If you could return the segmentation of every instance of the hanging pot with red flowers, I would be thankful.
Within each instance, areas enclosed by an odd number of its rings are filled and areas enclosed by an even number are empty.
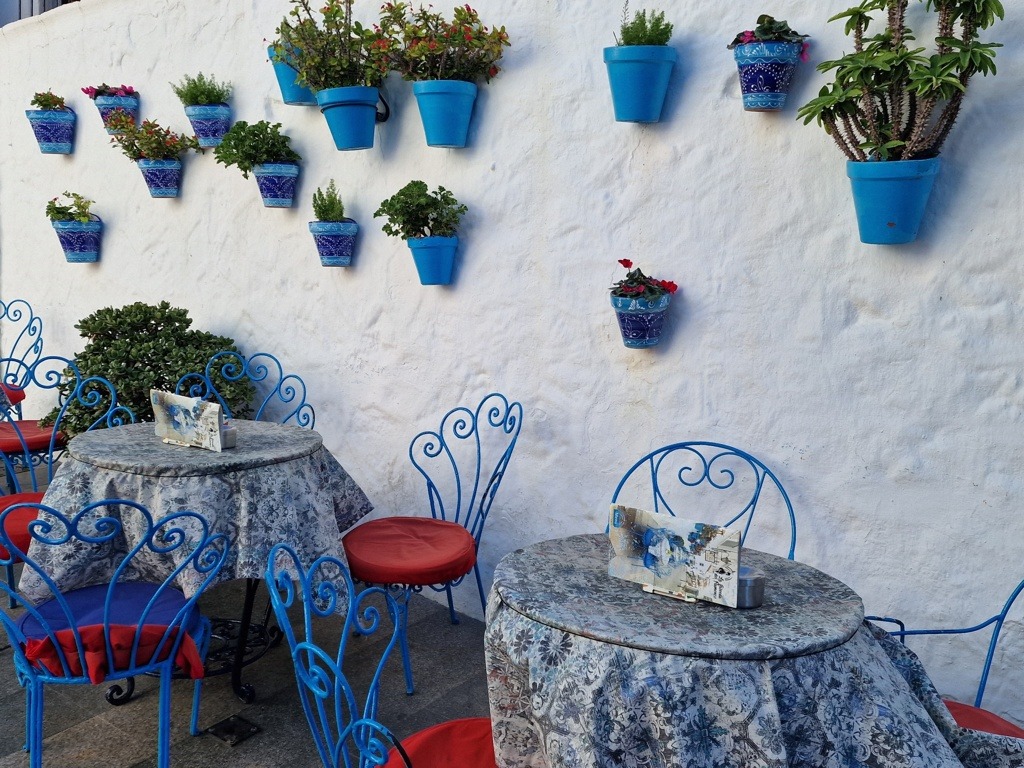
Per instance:
[[[624,345],[629,348],[644,348],[656,345],[661,341],[668,309],[672,297],[678,290],[676,283],[647,276],[628,259],[620,259],[619,263],[629,271],[625,279],[619,281],[611,287],[611,302],[616,314]]]

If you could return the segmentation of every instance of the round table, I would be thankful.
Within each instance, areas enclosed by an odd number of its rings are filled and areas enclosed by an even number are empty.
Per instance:
[[[643,592],[640,585],[607,575],[611,551],[606,535],[594,534],[546,541],[507,555],[497,567],[488,608],[485,647],[497,762],[500,768],[592,768],[599,766],[659,768],[782,768],[860,764],[904,768],[943,768],[961,765],[926,710],[863,619],[862,601],[847,585],[807,565],[743,548],[740,562],[766,574],[764,605],[753,609],[733,609],[704,602],[689,603]]]

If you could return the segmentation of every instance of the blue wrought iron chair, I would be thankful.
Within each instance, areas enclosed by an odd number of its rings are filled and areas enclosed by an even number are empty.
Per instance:
[[[247,358],[236,352],[228,350],[219,352],[212,356],[202,373],[188,373],[179,380],[175,389],[176,394],[216,401],[221,405],[225,418],[233,418],[232,410],[216,387],[218,377],[228,382],[236,382],[247,378],[257,389],[254,420],[273,421],[313,429],[315,425],[315,409],[306,399],[306,385],[300,377],[294,374],[285,374],[281,363],[274,355],[267,353],[256,353]]]
[[[301,703],[324,768],[366,768],[383,765],[387,768],[495,768],[489,718],[471,718],[446,722],[413,735],[402,743],[377,718],[382,670],[400,637],[402,608],[392,592],[385,588],[371,587],[357,591],[346,565],[334,557],[320,557],[306,570],[291,547],[281,542],[270,551],[265,577],[274,611],[292,655]],[[353,636],[368,636],[378,631],[391,633],[371,677],[364,701],[360,704],[343,669],[347,645]],[[323,620],[334,617],[340,620],[340,639],[336,651],[326,652],[314,639],[314,628],[326,630]],[[301,635],[297,635],[288,613],[296,602],[301,600],[302,614]]]
[[[0,410],[5,410],[7,418],[0,420],[0,453],[10,492],[0,497],[0,511],[19,504],[16,511],[6,517],[6,534],[25,549],[29,538],[28,524],[34,517],[31,507],[22,504],[42,502],[45,488],[52,480],[59,459],[66,444],[64,421],[68,408],[74,404],[90,410],[92,420],[86,430],[133,423],[135,418],[130,409],[118,403],[116,390],[110,382],[99,376],[84,376],[74,361],[60,356],[45,356],[28,365],[9,358],[0,359],[0,369],[12,370],[26,391],[56,391],[57,411],[52,424],[40,427],[38,419],[16,419],[13,410],[0,404]],[[6,558],[6,576],[9,587],[14,588],[14,559],[9,558],[6,551],[0,544],[0,557]]]
[[[363,523],[344,536],[343,543],[353,578],[362,583],[392,585],[398,589],[400,614],[399,640],[408,693],[414,691],[407,636],[408,604],[412,593],[427,587],[446,593],[452,624],[459,623],[451,592],[470,572],[474,572],[482,607],[486,610],[486,597],[479,571],[477,554],[485,523],[512,455],[521,427],[523,410],[520,402],[510,402],[499,392],[486,395],[475,410],[459,406],[445,414],[437,431],[422,431],[413,438],[409,450],[410,459],[426,481],[431,517],[387,517]]]
[[[930,635],[958,635],[974,633],[992,627],[984,662],[981,668],[981,674],[973,705],[946,699],[944,703],[960,727],[1024,739],[1024,729],[983,708],[982,703],[1001,632],[1007,616],[1017,599],[1024,591],[1024,579],[1014,588],[998,613],[973,626],[958,628],[926,629],[907,629],[905,623],[898,618],[871,616],[865,618],[870,621],[895,625],[899,629],[889,630],[889,634],[906,644],[906,637]]]
[[[785,511],[782,524],[775,518],[759,525],[762,531],[788,543],[788,560],[794,558],[797,535],[797,524],[790,499],[776,475],[759,460],[745,451],[715,442],[688,441],[670,444],[648,453],[630,467],[619,482],[612,496],[611,503],[627,503],[647,509],[646,502],[632,499],[651,498],[652,511],[704,522],[715,522],[724,518],[720,525],[741,527],[741,545],[746,542],[758,505],[774,505],[778,512]],[[718,515],[714,512],[724,507],[735,510]],[[768,495],[776,496],[773,501],[765,502]]]
[[[27,383],[27,376],[32,367],[41,356],[43,347],[43,324],[41,318],[35,315],[30,304],[21,298],[7,302],[0,301],[0,335],[2,335],[4,351],[0,363],[0,385],[16,418],[22,418],[21,402],[24,398],[24,389]]]
[[[25,609],[18,617],[0,612],[0,617],[14,653],[14,666],[18,681],[26,692],[26,744],[31,768],[42,767],[44,687],[51,684],[80,685],[127,678],[151,672],[160,676],[157,765],[163,768],[169,767],[171,683],[175,667],[194,679],[191,733],[197,735],[203,664],[210,640],[210,623],[200,614],[196,601],[222,568],[229,548],[225,534],[212,535],[203,516],[185,510],[155,521],[142,505],[118,498],[91,503],[69,519],[57,510],[38,504],[9,507],[0,514],[0,542],[9,554],[0,561],[8,566],[16,556],[44,584],[49,598],[33,603],[0,581],[0,589]],[[97,558],[109,558],[117,565],[111,581],[63,591],[48,575],[44,566],[6,533],[6,521],[19,513],[21,506],[31,509],[30,539],[44,555],[47,547],[70,544],[97,550]],[[142,561],[153,555],[174,557],[177,565],[159,584],[136,580],[144,569]],[[197,588],[188,599],[171,584],[180,576],[190,577]],[[127,530],[137,543],[128,546]]]

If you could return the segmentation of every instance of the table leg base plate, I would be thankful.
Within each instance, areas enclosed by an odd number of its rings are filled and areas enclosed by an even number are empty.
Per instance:
[[[251,722],[238,715],[233,715],[207,728],[204,732],[214,736],[231,746],[235,746],[252,736],[260,732],[260,728]]]

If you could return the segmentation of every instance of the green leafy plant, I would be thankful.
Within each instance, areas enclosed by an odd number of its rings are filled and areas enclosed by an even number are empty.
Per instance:
[[[197,76],[185,75],[178,84],[170,83],[172,89],[184,106],[212,105],[225,103],[230,99],[233,88],[231,82],[219,82],[212,77],[206,77],[201,71]]]
[[[727,49],[733,49],[738,45],[760,42],[778,42],[801,43],[809,36],[794,32],[785,20],[775,20],[771,15],[763,14],[758,17],[755,28],[738,33],[731,43],[727,45]],[[807,44],[805,43],[804,54]]]
[[[337,222],[346,221],[344,206],[336,188],[335,182],[332,178],[325,190],[320,188],[315,191],[312,198],[312,206],[317,220],[323,222]]]
[[[387,54],[391,69],[400,73],[404,79],[413,81],[434,80],[456,80],[472,82],[482,79],[488,82],[500,72],[498,64],[504,48],[511,45],[504,27],[489,28],[482,23],[477,12],[467,4],[454,9],[451,21],[446,20],[443,14],[432,11],[430,6],[413,9],[405,2],[389,3],[382,5],[380,36],[377,47]]]
[[[387,200],[382,201],[374,217],[386,216],[388,220],[382,228],[386,235],[407,239],[431,236],[451,237],[456,234],[462,216],[468,212],[468,208],[457,200],[451,192],[439,185],[434,193],[430,193],[425,181],[413,180]]]
[[[388,72],[386,50],[389,46],[380,42],[381,34],[353,19],[352,10],[353,0],[328,0],[316,15],[308,0],[292,0],[293,7],[277,28],[278,39],[273,45],[273,57],[275,61],[286,61],[298,72],[297,82],[315,92],[328,88],[351,86],[379,86]]]
[[[280,132],[281,124],[260,121],[251,125],[245,121],[238,121],[225,134],[221,143],[214,150],[216,161],[226,166],[236,165],[246,179],[255,165],[267,163],[297,163],[302,157],[290,147],[290,138]]]
[[[149,397],[150,389],[173,391],[179,379],[186,374],[203,371],[210,357],[217,352],[229,349],[238,351],[231,338],[191,329],[192,321],[186,309],[171,307],[167,301],[154,306],[139,302],[118,308],[103,308],[82,319],[75,327],[88,342],[75,360],[83,376],[103,376],[115,386],[119,402],[134,411],[137,421],[150,421],[154,419]],[[254,390],[247,380],[231,382],[216,378],[214,383],[236,417],[243,418],[250,413]],[[74,402],[69,405],[62,422],[64,430],[73,435],[86,429],[96,417],[80,403]],[[62,388],[61,395],[66,398],[72,393],[69,387]],[[51,422],[57,415],[56,410],[45,418]]]
[[[937,156],[955,122],[971,78],[977,74],[996,74],[994,55],[1000,44],[979,42],[979,33],[1005,16],[1001,0],[925,0],[926,8],[938,14],[934,53],[925,56],[925,47],[908,47],[915,39],[905,20],[909,0],[865,0],[861,4],[833,16],[829,21],[845,20],[845,33],[853,36],[854,52],[818,65],[819,72],[833,72],[834,79],[797,112],[806,124],[816,120],[850,161],[926,159]],[[875,35],[867,35],[874,11],[884,14],[885,26]]]
[[[65,191],[62,196],[51,199],[46,205],[45,212],[50,221],[70,221],[87,222],[96,218],[90,211],[91,206],[96,202],[79,194]]]
[[[188,136],[176,133],[150,120],[143,121],[141,125],[137,125],[133,117],[122,109],[115,109],[106,120],[106,126],[117,132],[110,140],[111,144],[116,144],[130,160],[135,161],[142,159],[176,159],[189,150],[202,151],[195,136]]]
[[[629,17],[629,5],[628,0],[623,6],[620,34],[616,39],[616,44],[620,46],[651,45],[663,46],[668,44],[673,31],[673,24],[665,21],[664,12],[658,11],[652,11],[649,17],[646,10],[637,11],[631,21]]]
[[[636,299],[642,299],[651,302],[667,294],[674,294],[678,289],[677,284],[671,281],[660,280],[646,275],[638,267],[634,269],[632,260],[627,259],[620,259],[618,263],[628,270],[626,278],[615,283],[610,289],[612,296]]]
[[[56,95],[49,91],[34,94],[30,104],[38,109],[50,111],[61,110],[67,109],[64,98]]]

